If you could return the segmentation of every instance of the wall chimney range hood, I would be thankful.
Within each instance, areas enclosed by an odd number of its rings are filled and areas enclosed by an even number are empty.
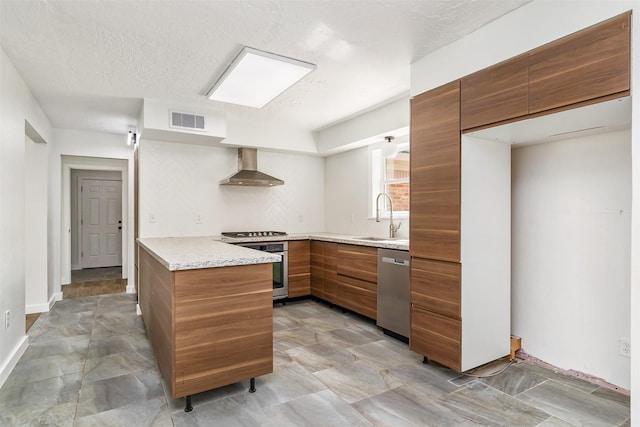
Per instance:
[[[253,148],[242,147],[238,149],[238,172],[220,181],[219,185],[253,186],[270,187],[284,184],[284,181],[264,173],[257,170],[257,149]]]

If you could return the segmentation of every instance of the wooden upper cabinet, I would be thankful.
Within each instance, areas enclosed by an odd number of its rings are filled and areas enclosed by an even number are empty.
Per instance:
[[[525,54],[477,72],[461,79],[461,126],[463,130],[524,116],[528,114],[528,77],[529,69],[528,65],[529,57]]]
[[[414,97],[411,102],[411,135],[410,210],[411,214],[410,229],[410,256],[445,261],[460,261],[460,140],[460,82],[456,81]]]
[[[626,13],[538,48],[529,53],[529,113],[535,113],[616,94],[626,95],[630,89],[630,13]]]

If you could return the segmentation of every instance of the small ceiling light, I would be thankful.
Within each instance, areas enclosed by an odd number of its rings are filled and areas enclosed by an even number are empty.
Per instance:
[[[137,134],[131,131],[129,131],[127,139],[127,145],[135,145],[137,141]]]
[[[394,158],[397,156],[399,149],[397,144],[392,141],[396,138],[393,136],[385,136],[386,143],[383,145],[382,150],[382,154],[384,158]]]
[[[317,68],[316,65],[252,48],[245,46],[221,76],[207,95],[208,99],[257,108],[263,107],[309,73]]]

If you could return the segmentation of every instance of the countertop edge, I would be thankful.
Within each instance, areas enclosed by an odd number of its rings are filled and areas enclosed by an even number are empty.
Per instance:
[[[273,236],[251,237],[236,238],[222,237],[221,241],[225,243],[235,244],[239,243],[262,242],[294,241],[299,240],[314,240],[341,243],[389,249],[393,249],[409,251],[409,241],[404,239],[375,241],[371,240],[357,239],[358,236],[318,232],[320,233],[311,233],[291,234],[283,236]]]
[[[225,243],[216,238],[206,237],[201,238],[187,237],[175,237],[171,238],[138,238],[137,243],[147,252],[162,265],[170,271],[177,271],[235,266],[251,265],[277,262],[281,260],[281,255],[264,252]],[[236,252],[242,252],[242,255],[222,256],[211,250],[218,245],[228,246]],[[154,247],[153,242],[165,246]]]

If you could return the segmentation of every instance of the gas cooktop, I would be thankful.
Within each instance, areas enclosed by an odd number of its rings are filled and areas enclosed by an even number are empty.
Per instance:
[[[234,237],[238,238],[245,237],[259,237],[282,236],[286,236],[287,234],[286,232],[276,231],[252,231],[250,232],[221,232],[222,236],[229,237]]]

